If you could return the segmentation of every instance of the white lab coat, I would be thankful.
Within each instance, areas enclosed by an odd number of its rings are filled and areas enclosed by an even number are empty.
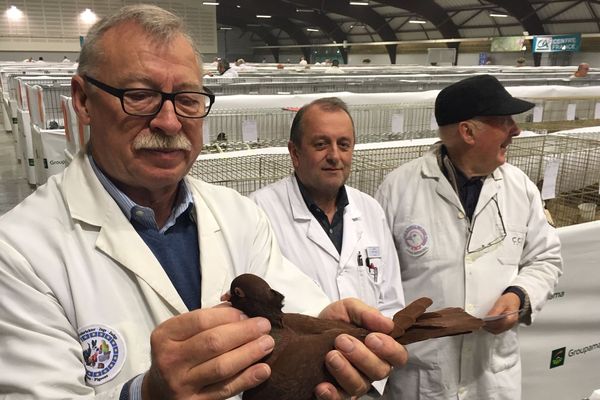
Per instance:
[[[340,255],[325,231],[306,206],[294,174],[279,181],[249,195],[267,214],[281,248],[282,253],[316,282],[333,301],[348,297],[355,297],[378,309],[385,315],[390,317],[404,306],[404,296],[401,281],[398,260],[393,241],[381,206],[370,196],[346,185],[349,204],[345,208],[343,216],[343,240]],[[381,253],[376,280],[366,265],[366,247],[378,247]],[[358,255],[360,251],[364,266],[358,266]]]
[[[478,317],[484,317],[508,285],[525,288],[531,302],[532,320],[543,306],[556,283],[562,268],[559,239],[545,218],[538,190],[522,171],[508,164],[501,165],[484,182],[474,214],[473,232],[469,249],[475,250],[501,237],[503,222],[506,232],[505,238],[481,251],[468,254],[469,224],[457,194],[439,168],[433,149],[424,156],[401,166],[387,176],[376,194],[386,213],[399,255],[404,288],[407,302],[423,295],[433,298],[433,309],[457,306]],[[394,387],[387,398],[407,400],[480,400],[491,399],[519,400],[521,393],[521,372],[516,326],[502,334],[494,335],[483,330],[467,335],[436,339],[408,346],[409,364],[393,374]]]
[[[224,73],[220,75],[220,77],[225,78],[237,78],[239,75],[237,71],[233,68],[228,68]]]
[[[52,399],[89,398],[116,399],[125,382],[148,369],[150,365],[149,334],[159,323],[188,310],[157,260],[95,176],[86,157],[81,152],[63,174],[55,176],[17,207],[0,218],[0,372],[0,393],[23,393],[18,398]],[[322,309],[329,301],[319,288],[295,267],[282,257],[265,215],[252,202],[232,190],[187,178],[186,183],[193,194],[200,246],[202,306],[209,307],[219,303],[220,296],[229,289],[230,281],[240,273],[250,272],[263,276],[273,287],[286,295],[286,310],[313,313]],[[109,326],[121,339],[119,360],[124,363],[116,376],[93,387],[86,383],[84,359],[78,333],[84,326]]]

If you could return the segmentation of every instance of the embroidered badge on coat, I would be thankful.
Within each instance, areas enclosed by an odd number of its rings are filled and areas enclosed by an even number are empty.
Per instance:
[[[410,255],[415,256],[419,256],[427,252],[429,249],[430,242],[429,241],[429,237],[424,227],[420,225],[416,224],[412,224],[406,228],[403,234],[403,238],[406,250]]]
[[[107,326],[101,325],[91,325],[79,329],[79,338],[83,351],[83,355],[86,371],[86,381],[89,385],[94,386],[100,385],[113,379],[120,371],[124,363],[126,355],[126,349],[123,337],[115,330]]]

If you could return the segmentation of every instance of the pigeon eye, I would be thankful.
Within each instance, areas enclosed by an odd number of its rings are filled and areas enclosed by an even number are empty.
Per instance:
[[[244,292],[241,288],[237,287],[235,287],[234,290],[234,294],[239,297],[245,297],[245,293]]]

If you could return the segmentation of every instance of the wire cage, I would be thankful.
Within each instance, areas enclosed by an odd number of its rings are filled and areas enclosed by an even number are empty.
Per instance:
[[[257,149],[221,154],[211,154],[199,157],[190,171],[190,175],[205,181],[229,187],[235,189],[245,196],[290,174],[294,170],[286,147],[278,148]],[[359,147],[354,152],[352,171],[347,184],[373,196],[386,174],[398,166],[420,156],[429,148],[430,144],[423,144],[409,145],[396,143],[391,145],[387,144],[375,144]]]
[[[249,143],[248,148],[266,147],[260,142],[278,145],[285,145],[288,139],[291,126],[295,113],[295,109],[283,108],[240,108],[238,109],[215,109],[205,121],[204,135],[208,135],[208,142],[230,143],[228,146],[220,146],[224,149],[228,148],[241,149],[234,143],[245,142]],[[376,104],[350,105],[348,108],[353,119],[358,143],[368,143],[395,140],[413,139],[438,136],[433,116],[433,103],[398,103],[396,104]]]
[[[545,199],[545,206],[551,217],[551,222],[557,227],[570,225],[600,218],[600,212],[593,213],[591,209],[600,206],[599,184],[600,180],[600,131],[565,135],[538,135],[515,138],[507,154],[507,161],[523,170],[541,190],[544,185],[544,175],[549,164],[558,162],[559,166],[556,178],[554,197]],[[286,147],[256,149],[220,154],[211,154],[199,157],[189,173],[193,176],[214,183],[232,188],[246,195],[291,173],[293,169]],[[357,146],[354,153],[352,172],[347,184],[373,196],[387,174],[399,166],[423,155],[437,139],[420,139],[422,140],[364,144]]]
[[[551,216],[551,220],[556,227],[566,226],[597,219],[597,214],[591,210],[596,208],[600,203],[599,185],[600,177],[600,132],[581,135],[543,135],[515,140],[509,148],[507,158],[509,162],[523,170],[543,193],[545,172],[549,165],[558,163],[554,193],[546,194],[545,206]]]
[[[243,195],[247,195],[290,174],[292,170],[292,165],[287,150],[276,153],[250,153],[227,156],[217,155],[213,157],[199,158],[192,167],[189,173],[190,175],[208,182],[228,187],[236,190]]]

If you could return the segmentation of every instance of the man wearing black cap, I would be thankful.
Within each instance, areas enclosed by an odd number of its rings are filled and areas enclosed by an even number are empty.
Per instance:
[[[534,104],[512,97],[495,77],[481,75],[462,80],[442,90],[436,99],[435,114],[441,139],[422,157],[403,165],[388,175],[375,196],[382,204],[392,231],[399,257],[406,301],[425,295],[432,298],[437,308],[454,306],[487,320],[485,329],[470,335],[451,337],[407,346],[410,357],[407,366],[395,374],[394,385],[386,389],[386,397],[392,399],[520,400],[521,396],[521,372],[517,333],[519,322],[530,324],[554,288],[562,268],[559,239],[545,218],[540,195],[536,187],[522,171],[506,162],[507,145],[521,132],[511,116],[531,109]]]

